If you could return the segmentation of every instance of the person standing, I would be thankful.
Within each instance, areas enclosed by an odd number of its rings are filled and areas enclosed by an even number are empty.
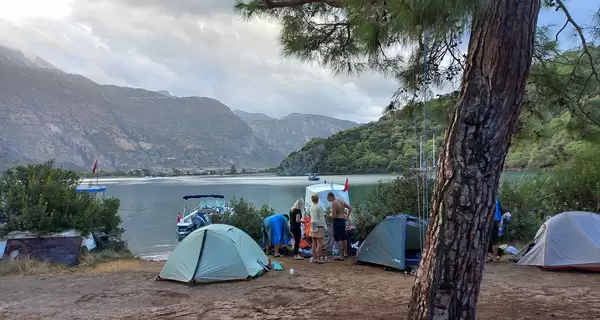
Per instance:
[[[334,257],[334,260],[343,261],[345,256],[347,258],[346,224],[346,220],[349,218],[352,211],[352,207],[342,199],[336,199],[333,192],[329,192],[327,196],[328,201],[331,203],[331,216],[333,219],[333,231],[334,239],[337,243],[337,245],[340,250],[340,254],[338,257]],[[349,210],[346,214],[345,209]]]
[[[293,251],[295,260],[301,260],[304,258],[299,255],[299,249],[302,236],[301,223],[303,218],[304,204],[302,199],[298,199],[290,209],[290,230],[293,236],[294,242],[294,247]]]
[[[503,214],[500,202],[499,200],[496,200],[495,205],[495,209],[493,213],[493,218],[491,228],[489,246],[488,250],[491,255],[490,261],[499,261],[498,255],[499,248],[500,242],[500,223],[502,219]]]
[[[312,239],[312,254],[314,262],[319,263],[324,263],[326,262],[322,255],[323,249],[323,245],[324,231],[328,228],[326,227],[325,214],[323,208],[318,203],[319,197],[316,193],[311,196],[312,205],[309,210],[310,220],[310,235]]]

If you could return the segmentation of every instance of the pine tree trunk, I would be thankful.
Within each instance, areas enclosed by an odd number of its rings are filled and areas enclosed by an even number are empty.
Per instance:
[[[496,193],[505,158],[524,98],[526,82],[533,55],[534,41],[540,0],[481,0],[474,16],[465,71],[458,100],[454,108],[439,159],[433,196],[430,219],[423,255],[414,285],[407,320],[433,319],[476,319],[476,307],[488,244],[488,236]]]

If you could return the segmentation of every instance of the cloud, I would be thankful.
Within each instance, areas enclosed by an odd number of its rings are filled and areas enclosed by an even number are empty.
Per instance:
[[[361,122],[375,120],[380,116],[382,107],[387,104],[396,88],[394,81],[372,74],[366,74],[359,78],[336,76],[316,65],[282,57],[276,39],[279,32],[279,25],[271,21],[243,21],[234,16],[232,10],[233,0],[195,0],[58,0],[60,9],[53,13],[41,14],[28,13],[26,7],[13,9],[12,13],[0,15],[0,42],[21,48],[39,56],[67,72],[81,74],[99,83],[131,86],[155,90],[168,90],[171,94],[183,96],[193,95],[215,97],[233,109],[264,113],[276,117],[281,117],[293,112],[320,114]],[[32,6],[46,2],[29,0],[25,4]]]

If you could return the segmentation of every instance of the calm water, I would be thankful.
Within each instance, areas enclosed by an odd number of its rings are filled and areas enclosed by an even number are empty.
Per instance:
[[[184,201],[181,196],[192,194],[223,194],[228,200],[232,197],[243,198],[259,206],[267,204],[278,212],[287,212],[298,198],[304,198],[305,187],[314,183],[303,177],[251,176],[238,176],[234,177],[185,177],[163,178],[125,178],[101,179],[99,184],[107,186],[106,197],[118,197],[121,201],[120,213],[123,220],[122,227],[126,230],[124,236],[133,252],[143,258],[150,259],[165,259],[176,244],[176,219],[179,211],[183,211]],[[393,175],[348,175],[351,202],[362,201],[379,180],[389,180]],[[325,180],[329,183],[344,184],[346,176],[321,176],[320,184]],[[187,200],[188,207],[197,206],[197,200]]]
[[[246,199],[259,207],[266,203],[277,212],[286,213],[297,198],[304,198],[306,185],[315,184],[304,177],[248,176],[236,176],[234,177],[184,177],[162,178],[123,178],[101,179],[99,184],[107,186],[106,197],[118,197],[121,201],[120,213],[123,220],[122,227],[126,230],[124,236],[133,252],[144,259],[166,259],[176,244],[176,220],[178,212],[183,210],[184,202],[182,196],[192,194],[223,194],[228,199],[233,197]],[[349,180],[351,202],[363,201],[370,190],[374,188],[378,181],[392,179],[393,175],[350,175]],[[320,184],[325,180],[329,183],[344,184],[346,176],[321,176]],[[521,177],[521,173],[506,173],[505,178],[513,180]],[[197,206],[197,200],[187,200],[188,207]]]

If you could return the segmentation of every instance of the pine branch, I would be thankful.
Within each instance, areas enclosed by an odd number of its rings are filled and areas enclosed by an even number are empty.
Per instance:
[[[277,8],[282,8],[297,7],[302,6],[308,4],[320,3],[339,8],[343,6],[342,0],[264,0],[266,7],[270,9]]]
[[[558,8],[562,10],[566,17],[568,22],[573,26],[577,33],[581,41],[582,45],[582,51],[587,57],[589,61],[592,72],[592,74],[600,84],[600,77],[597,72],[595,67],[594,60],[588,48],[586,40],[581,27],[575,22],[567,8],[565,6],[562,0],[555,0]]]

